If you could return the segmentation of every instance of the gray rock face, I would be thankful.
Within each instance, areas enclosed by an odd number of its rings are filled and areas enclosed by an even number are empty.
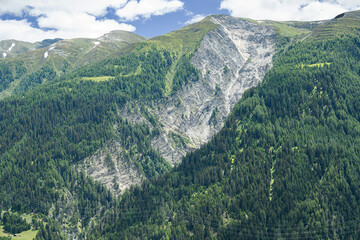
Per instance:
[[[221,129],[226,118],[236,102],[240,100],[244,91],[259,84],[267,72],[272,66],[272,58],[275,50],[276,34],[272,27],[263,26],[237,18],[222,15],[212,17],[212,21],[220,26],[216,29],[208,33],[203,39],[198,50],[192,58],[192,64],[200,71],[200,80],[190,84],[164,103],[160,104],[154,114],[159,115],[159,120],[164,126],[161,136],[153,141],[153,146],[172,164],[178,163],[185,153],[204,144],[216,133]],[[175,144],[174,135],[183,137],[185,144]]]
[[[173,165],[180,162],[182,157],[188,152],[197,148],[208,141],[216,133],[221,129],[226,118],[235,104],[246,90],[259,84],[267,72],[272,66],[272,58],[275,50],[276,34],[272,27],[263,26],[240,19],[227,16],[215,16],[210,20],[219,25],[217,29],[208,33],[203,39],[198,50],[191,59],[192,63],[199,71],[201,77],[198,81],[190,83],[174,95],[147,109],[150,114],[155,115],[162,126],[160,136],[152,140],[152,147],[160,152],[164,158]],[[133,184],[140,183],[142,177],[131,164],[123,159],[122,149],[119,143],[112,143],[91,157],[86,159],[81,167],[96,180],[98,180],[113,190],[116,195],[119,191],[114,188],[115,180],[119,185],[119,189],[123,189]],[[152,127],[136,106],[127,105],[119,114],[133,124],[146,124]],[[116,160],[115,169],[105,163],[106,151],[110,154],[111,158]]]
[[[141,183],[141,181],[143,178],[141,174],[137,171],[135,167],[131,162],[126,160],[126,158],[123,153],[121,145],[115,141],[111,141],[106,144],[103,148],[97,151],[94,155],[84,159],[83,163],[77,168],[80,170],[84,170],[86,174],[91,176],[94,179],[99,181],[109,189],[113,192],[114,195],[118,195],[122,191],[132,185]]]

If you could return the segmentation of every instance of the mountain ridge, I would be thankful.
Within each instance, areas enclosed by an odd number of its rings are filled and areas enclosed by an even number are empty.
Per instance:
[[[72,71],[74,69],[87,64],[97,62],[137,41],[142,41],[146,39],[138,35],[124,31],[115,31],[93,39],[88,39],[84,38],[55,40],[46,41],[47,45],[40,48],[35,47],[43,42],[33,44],[24,42],[21,43],[10,40],[1,41],[0,44],[3,43],[11,44],[12,48],[11,51],[4,52],[5,58],[1,59],[0,61],[13,67],[9,68],[15,68],[15,65],[19,65],[23,68],[21,76],[16,76],[15,69],[13,71],[14,78],[10,83],[5,86],[5,89],[0,88],[0,99],[9,96],[13,93],[27,91],[28,87],[19,87],[23,78],[37,72],[41,73],[49,69],[58,75],[62,75]],[[25,84],[33,87],[47,80],[53,80],[44,78],[43,80],[37,80],[36,84],[29,83],[27,79]],[[27,48],[22,48],[22,45],[31,46]],[[12,57],[9,52],[13,52],[16,54]],[[19,52],[16,52],[17,48],[20,48]]]

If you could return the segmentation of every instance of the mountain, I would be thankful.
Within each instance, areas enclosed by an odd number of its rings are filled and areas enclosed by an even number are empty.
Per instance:
[[[314,31],[312,32],[311,39],[314,40],[321,40],[335,38],[342,37],[346,35],[357,35],[358,33],[359,27],[358,22],[359,24],[359,11],[352,11],[354,12],[349,12],[341,14],[337,16],[333,19],[320,26]]]
[[[357,238],[356,224],[359,214],[358,144],[359,112],[357,101],[359,78],[359,49],[358,12],[352,12],[328,21],[306,22],[257,21],[220,15],[210,16],[200,22],[170,33],[147,40],[127,32],[112,32],[97,39],[81,39],[61,40],[46,47],[4,59],[0,62],[2,94],[0,105],[0,208],[9,214],[2,223],[6,231],[12,230],[5,223],[12,219],[20,229],[28,229],[17,214],[32,220],[31,227],[37,231],[37,239],[127,239],[163,238],[186,239],[285,238]],[[129,186],[143,182],[141,186]]]
[[[351,27],[333,30],[343,33],[339,35],[331,34],[327,40],[323,34],[321,40],[316,33],[326,27],[340,25],[342,21],[359,16],[359,11],[345,15],[343,19],[335,19],[318,26],[303,40],[288,43],[284,52],[284,46],[278,45],[273,67],[260,85],[245,92],[240,102],[235,106],[220,132],[198,150],[186,155],[178,167],[154,180],[132,188],[121,197],[120,202],[105,218],[105,222],[95,226],[88,239],[278,239],[358,239],[360,234],[357,228],[360,210],[359,179],[360,168],[359,145],[360,114],[358,102],[360,91],[360,32]]]
[[[120,51],[133,43],[147,39],[133,33],[117,30],[95,39],[76,39],[64,40],[60,39],[44,40],[42,42],[32,43],[21,42],[12,40],[0,41],[0,47],[8,50],[3,50],[3,58],[0,65],[12,72],[12,78],[2,83],[0,90],[0,98],[4,98],[14,93],[18,93],[23,92],[47,80],[51,80],[57,75],[68,73],[81,66],[91,63],[97,62],[113,54],[119,54]]]
[[[2,52],[2,56],[3,58],[7,58],[17,56],[27,52],[46,47],[61,40],[63,40],[59,38],[55,38],[57,39],[46,39],[40,42],[32,43],[14,40],[6,40],[0,41],[0,52]]]
[[[171,166],[151,145],[151,140],[159,134],[159,128],[142,124],[131,124],[119,112],[129,102],[146,101],[150,103],[165,96],[165,83],[168,73],[181,74],[189,80],[197,73],[191,65],[186,54],[192,54],[203,35],[215,27],[213,23],[205,22],[165,36],[172,42],[155,39],[126,46],[123,50],[99,61],[73,70],[66,74],[58,74],[52,66],[45,66],[21,79],[16,87],[24,87],[21,92],[13,91],[12,95],[1,100],[0,169],[0,183],[1,207],[5,210],[31,215],[36,223],[43,222],[54,227],[50,229],[41,229],[37,224],[33,226],[42,232],[57,229],[56,223],[60,223],[62,231],[69,236],[77,237],[88,228],[93,221],[100,219],[116,199],[109,190],[88,176],[81,168],[87,157],[94,155],[98,151],[105,150],[105,157],[96,160],[105,164],[110,170],[106,174],[118,168],[119,164],[132,167],[145,178],[153,178],[170,170]],[[4,74],[9,79],[15,79],[14,74],[26,74],[22,67],[8,60],[3,62]],[[107,147],[112,141],[123,150],[123,155],[112,156]],[[111,183],[114,193],[118,194],[121,189],[116,178],[112,178]],[[146,109],[142,108],[145,116],[156,125],[156,119],[146,113]],[[49,52],[44,61],[51,58],[51,50],[41,49],[43,53]],[[64,40],[54,44],[62,44],[73,40]],[[172,64],[182,59],[179,67]],[[177,78],[178,83],[185,80]]]

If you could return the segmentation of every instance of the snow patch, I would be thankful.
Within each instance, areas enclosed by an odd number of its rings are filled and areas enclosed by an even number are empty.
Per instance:
[[[3,53],[3,58],[6,58],[7,54],[8,53]]]
[[[48,52],[47,50],[44,54],[44,58],[45,60],[48,56]]]
[[[9,52],[12,51],[12,50],[15,46],[17,44],[13,43],[12,44],[8,50]]]
[[[53,47],[50,47],[48,51],[50,51],[56,48],[54,47],[56,46],[51,46]]]
[[[100,46],[100,42],[97,41],[92,43],[94,44],[93,49],[97,47],[99,44]]]

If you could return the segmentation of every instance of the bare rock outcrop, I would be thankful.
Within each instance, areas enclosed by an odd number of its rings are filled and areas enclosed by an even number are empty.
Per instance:
[[[152,147],[157,150],[167,161],[173,165],[180,162],[182,157],[188,152],[200,147],[208,141],[221,129],[227,116],[246,90],[259,84],[272,66],[272,58],[275,51],[276,33],[273,28],[238,18],[221,15],[211,17],[211,21],[218,25],[216,29],[205,35],[198,49],[192,57],[191,62],[198,69],[200,77],[197,82],[191,82],[175,94],[154,104],[150,107],[143,104],[149,114],[155,117],[161,127],[160,134],[152,140]],[[131,162],[126,160],[120,144],[116,142],[111,142],[104,149],[100,150],[93,156],[86,159],[80,167],[84,169],[86,173],[110,188],[116,194],[131,185],[140,183],[142,177]],[[151,123],[143,116],[136,103],[129,103],[127,107],[121,110],[119,114],[133,124],[147,124],[152,128]],[[114,161],[114,165],[109,164],[109,158]]]
[[[165,102],[156,107],[153,113],[158,116],[164,127],[162,133],[158,138],[153,140],[152,145],[172,164],[178,163],[185,153],[204,144],[216,133],[221,129],[226,118],[235,104],[246,90],[259,84],[267,72],[272,66],[272,58],[275,51],[276,34],[273,28],[264,26],[241,19],[222,15],[212,16],[211,21],[218,24],[218,28],[206,34],[201,43],[199,48],[190,61],[200,71],[200,80],[189,84]],[[174,137],[182,140],[183,145],[177,143]]]
[[[115,141],[111,141],[106,144],[103,148],[98,150],[95,154],[85,159],[84,159],[83,163],[79,165],[78,170],[84,170],[86,174],[91,176],[94,179],[100,182],[113,192],[114,195],[117,195],[127,188],[132,185],[141,183],[143,177],[138,171],[134,165],[124,156],[122,147],[119,143]]]

